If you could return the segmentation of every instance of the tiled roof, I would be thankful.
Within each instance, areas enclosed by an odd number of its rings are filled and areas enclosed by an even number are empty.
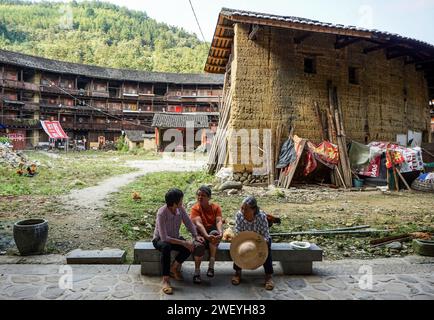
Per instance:
[[[144,141],[144,137],[145,133],[144,131],[134,130],[125,130],[125,134],[130,141],[133,142],[140,142]]]
[[[296,17],[292,16],[281,16],[272,14],[268,14],[227,8],[222,8],[221,14],[227,16],[241,16],[272,20],[310,25],[340,29],[359,31],[366,32],[378,35],[384,37],[392,37],[398,39],[410,41],[418,43],[418,44],[430,47],[434,50],[434,45],[429,43],[412,38],[399,35],[399,34],[381,31],[374,29],[368,29],[360,27],[352,26],[347,26],[340,24],[336,24],[318,21],[305,18]]]
[[[95,78],[115,80],[160,83],[187,84],[219,85],[223,85],[223,76],[219,75],[204,74],[172,73],[149,72],[123,69],[106,68],[97,66],[80,64],[48,59],[4,50],[0,50],[0,62],[50,72],[85,76]]]
[[[186,128],[188,121],[189,123],[194,122],[194,128],[209,128],[209,123],[208,116],[203,114],[174,114],[162,113],[158,113],[154,115],[152,127],[165,128]]]

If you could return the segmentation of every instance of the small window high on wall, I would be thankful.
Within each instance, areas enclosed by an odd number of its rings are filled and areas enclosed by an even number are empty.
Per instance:
[[[358,69],[354,67],[349,67],[348,71],[349,79],[349,83],[352,84],[358,85],[359,84]]]
[[[304,61],[304,72],[308,74],[316,74],[316,59],[314,58],[305,58]]]

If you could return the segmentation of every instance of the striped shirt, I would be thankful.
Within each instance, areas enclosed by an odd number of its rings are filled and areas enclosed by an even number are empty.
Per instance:
[[[261,211],[258,214],[254,215],[254,220],[251,222],[247,221],[241,211],[238,211],[236,215],[235,232],[237,234],[244,231],[253,231],[263,236],[266,241],[270,241],[269,227],[267,219],[265,212]]]
[[[198,235],[197,234],[196,228],[190,219],[184,208],[177,209],[175,215],[168,209],[167,204],[159,209],[157,215],[156,220],[156,224],[153,239],[157,239],[162,241],[166,241],[180,238],[179,230],[182,222],[184,223],[188,230],[194,238]]]

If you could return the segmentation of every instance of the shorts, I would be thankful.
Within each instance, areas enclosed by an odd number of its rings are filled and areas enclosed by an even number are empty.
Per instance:
[[[219,233],[216,226],[213,226],[211,227],[207,229],[206,229],[208,234],[213,235],[215,235],[219,234]],[[205,239],[205,246],[208,250],[209,248],[210,241],[209,243],[209,241]]]

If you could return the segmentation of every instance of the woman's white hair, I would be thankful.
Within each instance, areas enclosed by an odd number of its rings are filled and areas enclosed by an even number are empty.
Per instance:
[[[260,209],[257,204],[257,202],[256,198],[252,196],[249,196],[245,198],[242,203],[243,205],[245,204],[249,206],[250,208],[254,209],[256,214],[259,213]]]

